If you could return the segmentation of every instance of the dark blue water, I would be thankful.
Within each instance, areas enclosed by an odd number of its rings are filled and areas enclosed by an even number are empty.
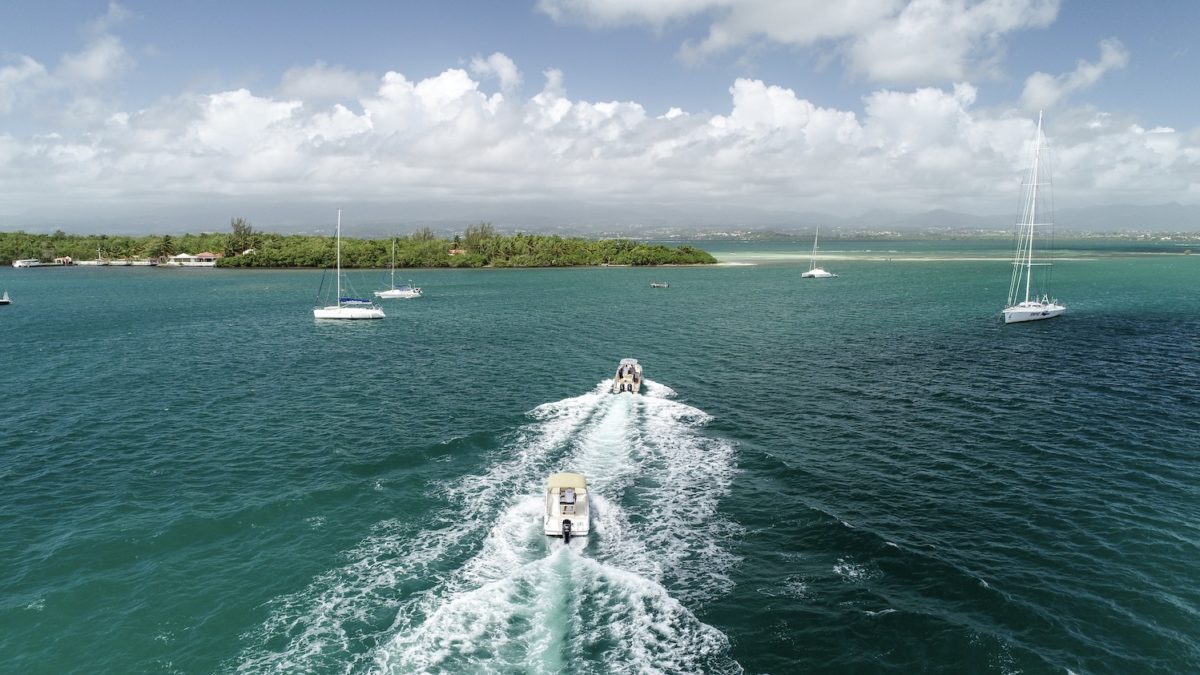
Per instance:
[[[0,309],[4,425],[0,437],[0,670],[11,672],[989,672],[1194,672],[1200,669],[1200,505],[1196,453],[1200,431],[1200,257],[1084,255],[1057,265],[1055,294],[1070,308],[1065,318],[1005,327],[996,319],[1008,287],[1008,264],[1000,259],[950,260],[962,252],[930,242],[905,260],[830,259],[835,280],[806,280],[770,246],[758,247],[759,265],[714,268],[434,271],[411,274],[427,297],[389,302],[384,321],[344,324],[313,321],[310,309],[320,272],[126,269],[0,270],[15,304]],[[568,547],[540,535],[539,496],[547,472],[581,470],[597,495],[597,533]],[[651,382],[644,397],[606,395],[602,381],[628,356],[640,359]],[[378,278],[364,273],[351,281],[366,289]]]

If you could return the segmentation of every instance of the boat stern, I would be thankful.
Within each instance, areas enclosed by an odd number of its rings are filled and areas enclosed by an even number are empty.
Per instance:
[[[619,367],[613,380],[612,393],[639,393],[643,379],[641,366],[636,359],[624,359],[620,362]]]
[[[582,475],[571,473],[557,473],[551,475],[548,481],[543,524],[544,534],[548,536],[561,537],[568,543],[572,537],[587,536],[590,530],[590,509],[586,482]]]

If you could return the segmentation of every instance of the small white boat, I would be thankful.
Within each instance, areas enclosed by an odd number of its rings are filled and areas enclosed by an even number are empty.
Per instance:
[[[642,382],[642,368],[636,359],[628,358],[620,361],[614,380],[612,389],[613,393],[638,393]]]
[[[376,297],[388,299],[393,298],[402,298],[409,299],[421,297],[422,293],[421,288],[409,285],[402,285],[398,287],[395,284],[395,239],[393,239],[392,246],[391,275],[390,289],[383,291],[374,291]]]
[[[341,212],[339,208],[337,217],[336,244],[336,287],[335,304],[313,309],[314,318],[321,319],[359,320],[385,318],[384,312],[368,300],[342,296],[340,264],[340,220]]]
[[[814,243],[810,260],[810,269],[801,274],[801,278],[834,278],[838,275],[829,272],[816,265],[816,254],[818,242],[819,230],[819,226],[814,234]]]
[[[11,304],[11,301],[7,291],[4,291],[2,295],[0,295],[0,305],[6,305]]]
[[[561,537],[568,543],[573,536],[587,536],[590,528],[590,509],[587,485],[584,477],[576,473],[556,473],[549,476],[545,501],[544,532],[547,536]]]
[[[650,285],[651,288],[669,288],[669,283],[665,282],[652,282]]]
[[[1067,308],[1050,297],[1048,293],[1033,292],[1034,280],[1033,267],[1049,268],[1049,263],[1035,263],[1033,250],[1035,230],[1039,227],[1048,228],[1053,226],[1052,198],[1047,198],[1052,185],[1046,163],[1042,161],[1043,144],[1042,117],[1039,113],[1032,165],[1023,186],[1024,190],[1022,208],[1018,226],[1016,250],[1013,262],[1013,269],[1007,301],[1003,313],[1005,323],[1025,322],[1053,318],[1064,314]],[[1048,287],[1049,277],[1048,273],[1040,275],[1044,289]],[[1040,186],[1045,186],[1046,190],[1038,191]]]
[[[374,296],[381,298],[404,298],[408,299],[417,298],[422,296],[422,292],[420,288],[407,285],[402,285],[383,291],[375,291]]]
[[[44,264],[38,259],[17,259],[12,262],[12,267],[17,268],[29,268],[42,266]]]

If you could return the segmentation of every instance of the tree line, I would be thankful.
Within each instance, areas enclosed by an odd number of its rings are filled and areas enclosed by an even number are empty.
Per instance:
[[[48,235],[19,232],[0,233],[0,264],[27,257],[48,260],[69,255],[73,260],[145,258],[165,259],[180,253],[221,252],[218,267],[286,268],[295,267],[332,267],[335,263],[335,240],[331,236],[283,235],[258,231],[247,221],[237,217],[230,222],[230,232],[136,237],[100,235],[73,235],[58,231]],[[672,246],[621,239],[590,240],[581,238],[528,234],[501,235],[489,223],[478,223],[449,239],[439,238],[426,227],[410,235],[394,238],[397,268],[554,267],[616,265],[711,264],[717,262],[709,253],[688,245]],[[342,237],[342,267],[347,268],[386,268],[391,264],[392,239],[358,239]]]

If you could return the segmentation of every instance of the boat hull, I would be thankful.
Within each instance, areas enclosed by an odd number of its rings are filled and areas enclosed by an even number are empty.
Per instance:
[[[393,299],[397,298],[410,299],[421,297],[421,292],[418,290],[406,290],[392,289],[394,290],[380,291],[373,292],[376,297],[387,299]]]
[[[801,274],[801,278],[835,278],[837,275],[826,271],[820,268],[815,268]]]
[[[343,307],[331,306],[332,307],[318,308],[313,309],[314,318],[319,319],[352,320],[358,320],[381,319],[385,318],[384,312],[380,309],[372,307]]]
[[[1054,318],[1066,312],[1066,307],[1055,303],[1023,303],[1003,310],[1005,324],[1042,320]]]

